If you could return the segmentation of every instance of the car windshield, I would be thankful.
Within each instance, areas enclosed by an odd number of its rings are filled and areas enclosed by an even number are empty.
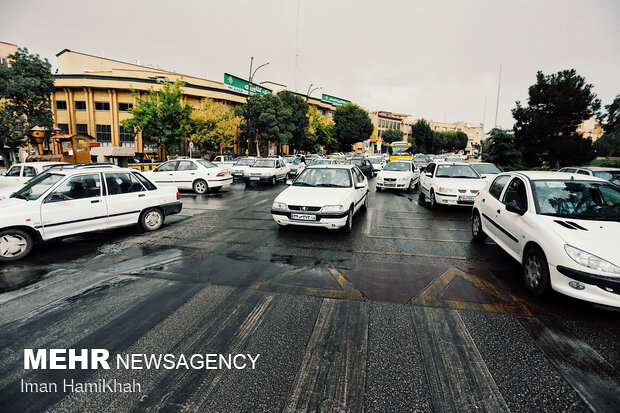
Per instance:
[[[275,161],[272,159],[259,159],[254,163],[253,167],[256,168],[274,168],[275,166]]]
[[[392,154],[395,155],[409,155],[410,153],[411,148],[406,146],[399,146],[395,147],[392,147]]]
[[[614,170],[610,170],[606,171],[595,171],[593,176],[603,179],[607,180],[615,184],[620,186],[620,171]]]
[[[369,162],[373,164],[380,164],[382,160],[379,158],[369,158]]]
[[[334,163],[330,160],[326,159],[317,159],[310,164],[313,165],[327,165],[332,164]]]
[[[253,159],[242,159],[236,162],[237,167],[238,166],[252,166],[255,162],[255,160]]]
[[[474,170],[480,174],[498,174],[504,171],[498,168],[495,164],[471,164],[472,168],[474,168]]]
[[[408,163],[404,162],[389,162],[384,169],[386,171],[410,171],[410,166]]]
[[[358,166],[362,166],[363,164],[363,159],[353,159],[351,160],[354,165]]]
[[[218,167],[212,163],[208,161],[204,160],[200,159],[202,160],[197,160],[197,164],[198,163],[203,166],[207,168],[213,168]]]
[[[31,200],[36,200],[43,194],[53,185],[59,181],[65,175],[51,173],[47,172],[48,173],[43,173],[32,179],[22,188],[11,195],[11,197],[20,199]]]
[[[620,188],[612,184],[605,182],[566,180],[539,180],[533,182],[535,204],[540,214],[567,218],[580,219],[614,221],[620,221]]]
[[[329,187],[335,187],[340,188],[351,187],[352,185],[351,175],[348,169],[324,168],[308,168],[303,171],[293,184],[293,186]]]
[[[438,165],[437,170],[435,177],[442,178],[458,178],[479,179],[480,177],[472,167],[468,165]]]

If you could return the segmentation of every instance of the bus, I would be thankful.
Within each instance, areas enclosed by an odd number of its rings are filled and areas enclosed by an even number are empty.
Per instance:
[[[412,159],[412,147],[411,143],[404,141],[399,142],[394,142],[390,144],[390,162],[398,159]]]

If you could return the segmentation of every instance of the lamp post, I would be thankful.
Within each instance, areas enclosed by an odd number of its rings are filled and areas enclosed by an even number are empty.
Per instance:
[[[306,97],[306,102],[308,102],[309,97],[314,91],[322,89],[322,87],[314,87],[316,88],[312,89],[313,84],[310,84],[310,85],[307,92]]]
[[[253,55],[251,58],[250,65],[248,84],[248,96],[246,104],[246,129],[249,138],[249,102],[251,95],[251,91],[252,83],[254,76],[259,69],[269,64],[269,61],[259,66],[252,72],[253,59]],[[251,140],[252,139],[248,139],[248,155],[249,153],[249,148]],[[258,150],[258,141],[257,144],[257,155],[259,155]]]

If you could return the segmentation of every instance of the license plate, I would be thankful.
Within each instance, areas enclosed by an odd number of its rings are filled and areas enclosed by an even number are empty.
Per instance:
[[[291,214],[291,218],[295,220],[314,221],[316,220],[316,215],[302,214]]]
[[[260,180],[260,177],[250,177],[250,180]]]
[[[384,186],[389,187],[393,187],[396,185],[393,183],[384,183]]]
[[[235,176],[239,176],[242,175],[242,172],[233,172],[234,177]]]
[[[474,196],[459,196],[458,199],[460,201],[472,201],[474,200]]]

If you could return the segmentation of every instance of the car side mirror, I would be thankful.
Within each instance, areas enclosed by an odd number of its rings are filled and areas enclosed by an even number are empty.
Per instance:
[[[488,176],[485,175],[481,175],[481,178],[484,179]]]
[[[366,186],[365,183],[356,183],[355,186],[356,189],[362,189]]]
[[[511,202],[507,204],[506,205],[505,209],[510,212],[515,213],[521,216],[526,212],[526,211],[520,208],[516,203],[517,202]]]
[[[286,180],[286,185],[290,185],[288,186],[292,185],[293,181],[289,179],[290,180]]]
[[[58,193],[53,193],[48,197],[46,198],[45,203],[49,203],[63,201],[65,200],[64,196]]]
[[[432,173],[431,172],[427,172],[424,174],[428,177],[432,177]]]

